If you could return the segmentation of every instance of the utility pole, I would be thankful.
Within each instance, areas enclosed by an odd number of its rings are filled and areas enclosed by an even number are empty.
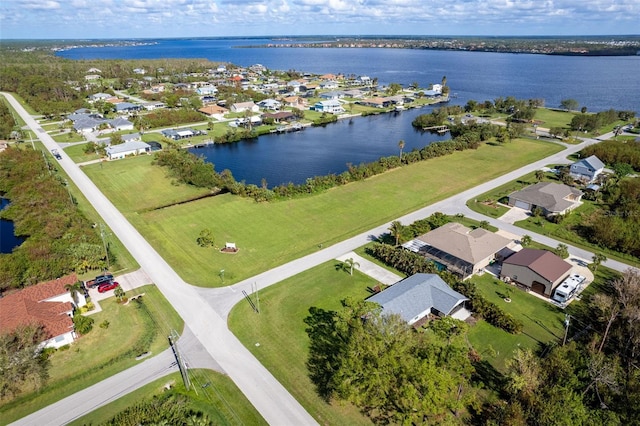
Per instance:
[[[254,290],[256,297],[256,307],[257,313],[260,313],[260,304],[259,299],[258,286],[256,282],[254,282]]]
[[[168,337],[169,341],[178,365],[179,369],[181,373],[186,390],[190,390],[191,385],[190,380],[188,374],[187,367],[179,352],[177,342],[179,337],[178,333],[173,329]]]
[[[570,323],[570,318],[572,317],[568,314],[566,314],[565,317],[565,323],[564,321],[565,327],[565,331],[564,335],[563,342],[562,346],[564,346],[566,342],[567,338],[568,331]]]
[[[105,235],[105,225],[102,223],[100,223],[100,232],[102,240],[106,258],[107,264],[107,269],[110,269],[110,264],[107,246]]]

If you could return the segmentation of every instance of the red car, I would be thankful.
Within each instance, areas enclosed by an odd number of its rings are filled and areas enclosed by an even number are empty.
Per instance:
[[[100,293],[104,293],[108,291],[112,290],[119,286],[119,283],[114,281],[114,282],[103,284],[101,284],[98,288],[98,292]]]

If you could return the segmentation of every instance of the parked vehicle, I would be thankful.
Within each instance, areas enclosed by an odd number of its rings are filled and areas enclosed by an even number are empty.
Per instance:
[[[85,287],[88,288],[92,288],[101,285],[101,284],[112,283],[114,278],[112,274],[106,273],[107,274],[100,275],[95,278],[96,279],[90,280],[85,282]]]
[[[58,150],[56,149],[55,149],[51,150],[52,155],[56,158],[56,159],[61,160],[62,158]]]
[[[573,274],[567,278],[556,288],[552,299],[560,303],[566,303],[575,295],[579,288],[581,284],[585,281],[586,277],[577,274]]]
[[[100,293],[104,293],[108,291],[112,290],[119,286],[119,283],[114,281],[113,281],[109,283],[105,283],[98,286],[98,292]]]

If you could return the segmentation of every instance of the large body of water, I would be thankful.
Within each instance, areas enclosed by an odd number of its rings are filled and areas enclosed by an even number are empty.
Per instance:
[[[574,98],[591,112],[609,109],[640,111],[640,56],[624,57],[588,57],[448,51],[371,48],[362,49],[322,48],[238,48],[238,46],[265,44],[273,41],[265,39],[165,39],[149,45],[93,48],[78,48],[60,52],[60,56],[72,59],[126,59],[201,58],[244,66],[260,64],[275,70],[293,70],[316,73],[337,73],[364,75],[378,78],[380,84],[399,83],[406,86],[416,82],[422,87],[441,82],[444,75],[455,97],[451,103],[465,104],[469,99],[481,101],[510,96],[522,99],[543,98],[548,107],[557,107],[562,99]],[[308,177],[345,171],[347,163],[357,164],[398,153],[397,143],[401,138],[407,143],[405,150],[422,147],[439,137],[415,132],[410,124],[416,114],[430,112],[429,108],[381,116],[360,118],[292,134],[263,136],[256,141],[214,146],[197,150],[215,164],[217,170],[230,169],[237,180],[259,184],[264,177],[270,186],[288,182],[301,183]]]

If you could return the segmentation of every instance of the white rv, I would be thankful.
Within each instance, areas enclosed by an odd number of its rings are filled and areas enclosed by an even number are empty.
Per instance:
[[[583,276],[577,274],[573,274],[568,277],[556,288],[552,299],[560,303],[565,303],[569,301],[574,295],[586,278]]]

